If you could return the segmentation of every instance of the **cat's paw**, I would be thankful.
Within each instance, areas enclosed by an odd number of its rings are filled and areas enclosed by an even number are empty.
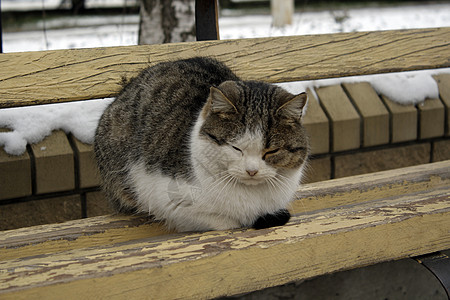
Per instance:
[[[289,220],[291,216],[288,210],[286,209],[282,209],[272,214],[268,214],[261,216],[256,220],[252,226],[253,228],[258,229],[262,229],[277,226],[281,226],[286,224]]]

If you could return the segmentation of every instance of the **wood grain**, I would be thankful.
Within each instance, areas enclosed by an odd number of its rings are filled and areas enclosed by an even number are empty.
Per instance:
[[[145,67],[164,61],[197,56],[211,56],[222,60],[244,79],[264,80],[270,82],[284,82],[356,75],[445,67],[449,66],[450,43],[448,39],[450,28],[403,30],[316,35],[198,42],[173,44],[149,45],[86,49],[79,49],[0,54],[0,107],[7,107],[100,98],[114,96],[119,90],[122,77],[132,77]]]
[[[158,238],[148,238],[98,247],[92,247],[51,254],[35,256],[0,262],[0,298],[5,299],[109,298],[114,299],[125,297],[139,299],[149,295],[154,299],[207,298],[237,294],[333,272],[389,260],[402,258],[450,248],[450,186],[443,187],[417,193],[404,194],[350,207],[335,208],[314,213],[296,216],[285,226],[256,231],[251,230],[218,231],[199,234],[174,235]]]
[[[166,235],[171,234],[160,225],[149,223],[149,219],[138,216],[102,216],[57,224],[45,225],[5,231],[0,236],[0,260],[9,260],[32,256],[55,253],[95,246],[97,247],[134,240]],[[306,213],[323,209],[344,206],[373,201],[377,199],[393,197],[407,193],[415,193],[450,185],[450,161],[442,162],[344,178],[304,185],[300,188],[290,210],[293,214]]]

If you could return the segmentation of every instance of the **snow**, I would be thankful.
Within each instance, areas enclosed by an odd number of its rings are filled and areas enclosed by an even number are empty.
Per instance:
[[[225,9],[219,19],[220,39],[226,39],[343,32],[434,27],[450,27],[450,4],[431,5],[381,8],[338,10],[332,11],[306,12],[295,14],[293,25],[282,28],[271,27],[271,17],[266,15],[254,16],[232,16],[232,12]],[[79,102],[5,109],[0,109],[0,128],[7,128],[11,131],[0,132],[0,147],[4,147],[6,152],[15,155],[24,153],[27,144],[39,142],[54,130],[63,129],[66,133],[70,133],[83,142],[92,144],[99,117],[113,99],[109,98]],[[138,16],[115,16],[107,20],[103,17],[93,18],[78,17],[74,18],[61,18],[49,20],[44,23],[37,24],[38,28],[47,28],[46,33],[42,30],[18,32],[5,32],[3,36],[3,47],[5,52],[28,51],[74,48],[131,45],[137,44],[138,32]],[[450,68],[446,69],[418,71],[298,82],[279,84],[292,93],[299,93],[311,88],[348,82],[369,81],[377,92],[393,100],[403,104],[410,103],[417,104],[428,98],[438,98],[439,94],[437,85],[431,75],[439,73],[450,73]],[[45,0],[45,5],[50,5],[49,0]],[[95,0],[99,3],[106,0]]]
[[[4,146],[6,152],[13,155],[19,155],[24,153],[27,143],[36,143],[42,140],[54,130],[62,129],[67,133],[71,133],[81,141],[85,143],[93,143],[95,131],[100,117],[106,107],[112,102],[113,98],[108,98],[79,102],[72,102],[61,104],[53,104],[15,108],[0,109],[0,128],[8,128],[13,130],[0,133],[0,146]]]
[[[439,98],[439,92],[437,83],[432,76],[437,74],[446,73],[450,73],[450,68],[444,68],[442,69],[404,72],[361,76],[357,76],[338,78],[307,81],[303,81],[284,83],[278,84],[290,92],[296,94],[305,91],[309,88],[314,93],[314,88],[345,83],[365,82],[369,82],[378,94],[382,94],[394,101],[404,105],[411,104],[417,104],[427,99],[434,99]]]
[[[220,17],[219,21],[220,35],[221,39],[294,35],[319,34],[342,32],[385,30],[419,28],[442,27],[446,27],[450,26],[450,4],[444,4],[440,5],[430,5],[410,6],[341,10],[295,13],[293,20],[293,25],[283,28],[276,28],[271,26],[271,16],[266,16]]]
[[[41,10],[43,7],[48,10],[53,9],[64,8],[69,9],[71,5],[70,1],[58,0],[38,0],[40,1],[32,0],[1,0],[1,6],[2,11],[20,11]],[[118,7],[131,6],[135,6],[139,3],[135,0],[86,0],[85,3],[86,8]]]

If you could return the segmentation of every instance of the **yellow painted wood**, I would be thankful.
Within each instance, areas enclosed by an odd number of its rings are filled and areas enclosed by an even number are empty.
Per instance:
[[[136,216],[117,216],[109,215],[77,220],[56,224],[50,224],[5,231],[0,235],[0,260],[6,260],[37,255],[55,253],[69,250],[95,246],[99,246],[162,235],[169,233],[162,225],[150,222],[147,218]]]
[[[61,224],[54,224],[31,227],[2,232],[0,236],[0,260],[47,254],[93,246],[98,246],[170,234],[159,224],[151,224],[147,218],[129,216],[103,216],[66,222]],[[302,185],[298,192],[290,210],[294,214],[371,201],[381,198],[386,198],[408,193],[413,193],[441,187],[450,184],[450,161],[435,163],[388,171],[362,175]]]
[[[419,114],[419,138],[422,139],[432,138],[436,137],[440,137],[444,135],[445,125],[445,111],[444,106],[439,99],[426,99],[425,101],[417,105],[417,107]]]
[[[30,145],[35,159],[36,185],[36,193],[39,194],[53,192],[72,190],[75,188],[74,161],[73,151],[65,134],[63,131],[55,131],[41,142]]]
[[[199,234],[174,235],[164,238],[144,239],[107,246],[86,248],[53,254],[0,262],[0,269],[4,270],[0,275],[0,298],[7,299],[107,298],[111,299],[124,298],[139,299],[150,295],[154,299],[207,298],[237,294],[308,278],[340,270],[447,249],[450,247],[450,186],[443,187],[418,193],[409,193],[351,207],[334,208],[315,213],[296,216],[285,226],[256,231],[251,230],[218,231]]]
[[[450,74],[441,74],[439,75],[435,75],[434,77],[437,82],[439,91],[440,97],[445,107],[446,121],[445,128],[445,132],[446,136],[450,136]]]
[[[432,163],[409,167],[367,174],[352,176],[315,183],[301,186],[296,195],[296,200],[292,206],[292,210],[296,213],[305,212],[360,203],[367,202],[382,198],[387,198],[402,194],[419,192],[424,190],[438,188],[443,186],[450,185],[450,160],[440,162]]]
[[[190,43],[83,49],[79,49],[0,54],[0,107],[6,107],[107,97],[115,95],[120,87],[121,78],[133,76],[145,67],[164,61],[202,55],[215,57],[226,63],[244,79],[254,79],[272,82],[282,82],[410,70],[446,67],[450,65],[448,60],[450,28],[437,28],[433,29],[423,29],[349,33],[249,39],[196,42]]]
[[[414,105],[402,105],[395,102],[391,100],[382,94],[381,98],[385,104],[389,111],[390,115],[390,141],[393,143],[417,140],[418,115],[417,110]]]
[[[309,137],[310,147],[311,154],[329,153],[329,133],[330,131],[329,126],[329,121],[313,93],[308,89],[307,93],[308,97],[307,108],[305,114],[302,118],[302,122],[307,132]]]
[[[358,83],[345,83],[343,86],[362,118],[362,130],[361,134],[362,144],[365,147],[388,144],[389,140],[389,113],[375,91],[369,83],[365,82]]]
[[[360,117],[340,85],[333,85],[335,86],[330,86],[318,88],[316,91],[318,95],[320,103],[330,120],[331,132],[331,152],[337,152],[347,150],[356,149],[360,147],[360,127],[361,122]]]

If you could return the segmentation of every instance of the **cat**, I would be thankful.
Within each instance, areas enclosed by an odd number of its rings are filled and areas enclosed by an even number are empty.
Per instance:
[[[283,225],[291,218],[287,207],[299,185],[307,159],[309,149],[307,137],[301,123],[302,110],[307,100],[306,93],[294,95],[275,85],[256,81],[243,81],[224,64],[212,58],[203,57],[164,62],[149,67],[127,83],[114,101],[107,108],[101,118],[95,135],[94,150],[107,198],[119,212],[150,214],[155,220],[164,222],[168,228],[179,232],[192,231],[223,230],[245,227],[264,228]]]

